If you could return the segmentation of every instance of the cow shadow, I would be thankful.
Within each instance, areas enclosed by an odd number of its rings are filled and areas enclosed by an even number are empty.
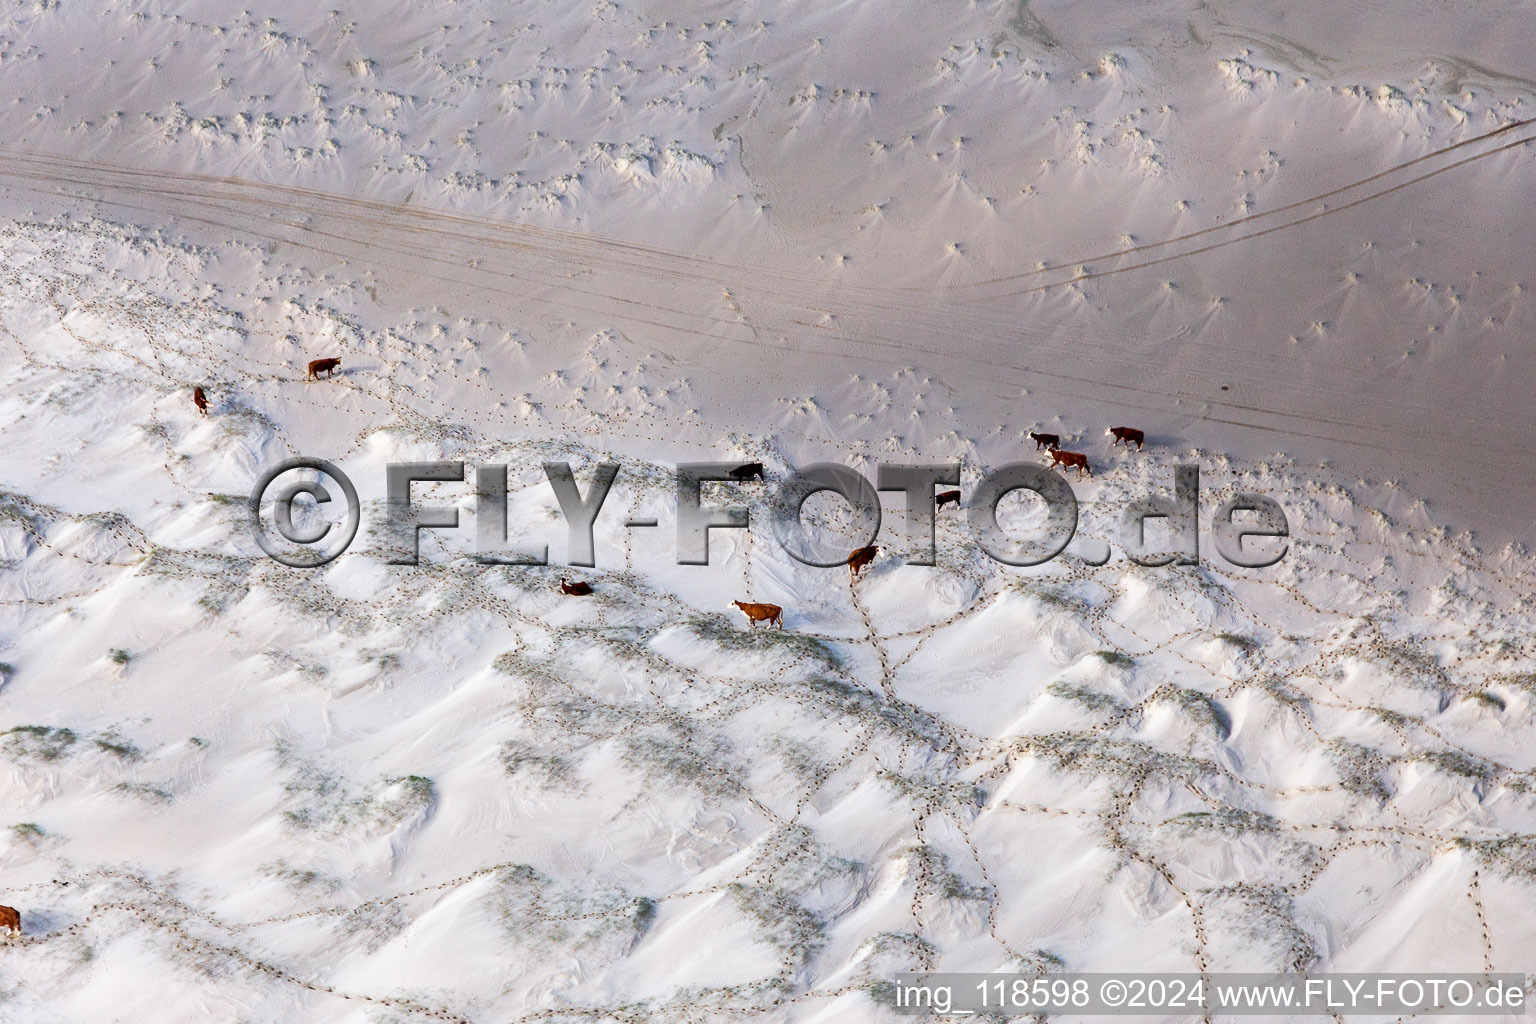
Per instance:
[[[301,378],[307,382],[313,382],[317,380],[322,382],[329,379],[347,379],[357,375],[376,373],[381,369],[380,363],[363,366],[344,366],[336,368],[329,374],[323,373],[316,378],[311,379],[306,375]]]

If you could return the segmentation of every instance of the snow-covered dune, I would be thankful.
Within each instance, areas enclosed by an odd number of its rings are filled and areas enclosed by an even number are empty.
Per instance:
[[[7,1020],[887,1021],[882,985],[900,970],[1525,970],[1535,936],[1536,787],[1529,386],[1536,379],[1529,206],[1536,83],[1523,77],[1532,31],[1521,5],[1087,3],[422,4],[418,6],[38,3],[0,18],[0,904],[22,910],[23,936],[0,949],[0,1018]],[[932,567],[888,491],[879,557],[859,579],[787,558],[770,529],[776,480],[813,464],[960,463],[964,507],[939,512]],[[1031,430],[1088,455],[1079,539],[1054,562],[1014,569],[985,556],[967,520],[981,475],[1009,462],[1044,462]],[[263,556],[246,527],[246,496],[265,469],[299,454],[336,462],[358,486],[364,526],[350,551],[320,570],[293,570]],[[508,467],[509,545],[549,545],[550,566],[488,566],[473,559],[477,484],[417,484],[417,502],[458,506],[461,529],[423,532],[418,566],[389,564],[382,531],[386,463],[439,460]],[[1134,500],[1169,491],[1179,464],[1201,467],[1201,563],[1147,568],[1125,557],[1117,519]],[[762,461],[769,482],[710,486],[709,501],[750,506],[753,528],[713,532],[708,567],[676,564],[675,464]],[[1239,490],[1278,501],[1293,534],[1278,565],[1239,569],[1216,554],[1208,518]],[[572,568],[546,461],[623,466],[596,528],[596,568]],[[733,599],[782,605],[785,628],[749,630]],[[1111,447],[1109,424],[1143,428],[1146,448]],[[1004,526],[1039,527],[1038,510],[1009,498]],[[340,356],[334,378],[305,381],[306,363]],[[591,597],[562,596],[561,576],[590,582]]]

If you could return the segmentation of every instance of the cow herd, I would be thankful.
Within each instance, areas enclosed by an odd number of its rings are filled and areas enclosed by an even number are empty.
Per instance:
[[[1028,437],[1037,443],[1037,451],[1049,450],[1051,459],[1050,468],[1077,469],[1079,480],[1085,475],[1091,476],[1091,469],[1085,453],[1062,450],[1060,435],[1030,431]],[[1145,433],[1139,429],[1120,426],[1109,427],[1106,433],[1114,438],[1111,446],[1123,444],[1128,448],[1134,443],[1139,451],[1145,444]],[[329,380],[343,361],[339,358],[332,357],[310,361],[307,366],[306,380],[319,380],[322,374]],[[762,462],[750,462],[730,470],[729,475],[736,480],[744,482],[752,479],[766,481]],[[200,415],[208,415],[209,401],[202,387],[197,385],[193,390],[193,401]],[[959,490],[948,490],[937,495],[937,508],[941,510],[948,502],[959,506],[960,494]]]
[[[1091,469],[1084,453],[1061,450],[1060,435],[1031,432],[1028,437],[1037,443],[1037,451],[1049,450],[1051,458],[1050,468],[1077,469],[1079,479],[1085,475],[1091,476]],[[1145,434],[1141,429],[1119,426],[1107,428],[1106,434],[1114,438],[1111,447],[1122,444],[1129,448],[1133,443],[1139,452],[1145,444]]]
[[[1037,451],[1048,450],[1051,457],[1050,468],[1077,469],[1079,478],[1092,473],[1085,453],[1062,450],[1060,435],[1030,431],[1029,437],[1037,443]],[[763,620],[782,629],[782,607],[773,604],[737,601],[731,602],[746,615],[750,628]],[[1141,429],[1119,426],[1106,429],[1106,435],[1113,438],[1111,447],[1123,444],[1128,448],[1134,444],[1139,452],[1145,445],[1145,434]],[[846,563],[849,567],[851,580],[857,579],[860,572],[871,564],[878,553],[880,546],[872,544],[852,551]],[[754,462],[732,469],[729,475],[737,480],[764,479],[762,463]],[[960,507],[961,491],[947,490],[935,495],[936,510],[942,510],[948,503]]]
[[[1061,449],[1061,435],[1031,431],[1028,436],[1037,444],[1037,451],[1048,450],[1051,458],[1050,468],[1078,469],[1078,478],[1092,474],[1086,454]],[[763,620],[782,628],[782,608],[773,604],[733,601],[748,618],[749,626]],[[872,563],[879,550],[878,545],[870,545],[852,551],[847,561],[851,579],[857,579],[860,572]],[[1145,444],[1145,433],[1139,429],[1117,426],[1108,428],[1106,434],[1114,438],[1112,446],[1124,444],[1128,449],[1133,443],[1139,451]],[[328,380],[343,361],[334,357],[309,361],[305,380],[318,380],[323,373]],[[763,463],[749,462],[729,470],[729,476],[737,481],[766,480]],[[559,589],[565,596],[590,596],[593,592],[592,586],[584,581],[569,582],[562,576]],[[950,504],[960,507],[961,491],[953,489],[938,493],[935,498],[937,511]],[[209,401],[202,387],[195,386],[191,397],[200,415],[208,415]],[[10,908],[0,907],[0,927],[5,927],[15,914]]]
[[[336,369],[341,366],[342,359],[333,357],[310,361],[307,365],[306,380],[319,380],[322,373],[328,379],[332,377]],[[210,407],[209,400],[202,386],[195,386],[192,395],[192,399],[200,415],[206,416]]]

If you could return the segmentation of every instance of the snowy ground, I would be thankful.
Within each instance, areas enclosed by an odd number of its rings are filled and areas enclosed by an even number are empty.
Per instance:
[[[1528,970],[1536,871],[1536,649],[1532,643],[1532,271],[1530,17],[1517,5],[1125,3],[418,5],[405,9],[39,2],[0,18],[0,560],[0,902],[23,910],[23,940],[0,948],[0,1017],[8,1021],[639,1021],[896,1019],[871,993],[898,970]],[[955,510],[940,515],[937,567],[919,566],[892,502],[878,562],[860,582],[788,561],[766,531],[716,533],[709,568],[673,564],[670,466],[690,459],[763,460],[773,478],[798,465],[963,460],[967,494],[985,469],[1036,456],[1029,430],[1059,432],[1095,466],[1077,489],[1087,538],[1112,540],[1118,511],[1197,462],[1206,514],[1235,489],[1279,500],[1295,533],[1287,559],[1269,570],[1233,570],[1209,548],[1198,569],[1060,560],[1019,571],[984,558]],[[472,485],[417,487],[419,500],[458,503],[465,530],[425,536],[419,567],[387,566],[371,533],[324,571],[294,572],[261,557],[244,527],[244,498],[263,469],[297,453],[341,463],[377,524],[387,461],[443,459],[511,465],[513,540],[551,544],[550,568],[488,568],[471,561]],[[560,596],[565,531],[539,463],[624,464],[599,526],[592,599]],[[782,604],[784,631],[748,633],[731,599]],[[1110,422],[1145,428],[1145,452],[1108,448]],[[304,382],[307,360],[342,355],[334,381]],[[763,523],[771,492],[738,488]],[[660,516],[659,530],[624,530],[628,514]]]

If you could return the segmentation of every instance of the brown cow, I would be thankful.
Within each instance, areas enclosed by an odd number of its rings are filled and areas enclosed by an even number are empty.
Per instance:
[[[566,578],[562,577],[560,581],[560,587],[563,594],[570,596],[584,596],[591,595],[593,591],[592,587],[587,583],[583,581],[579,581],[575,583],[567,583]]]
[[[946,503],[953,503],[958,507],[962,493],[958,490],[947,490],[936,495],[936,508],[941,510]]]
[[[1057,450],[1052,452],[1052,460],[1050,468],[1054,469],[1058,466],[1066,468],[1076,467],[1078,471],[1078,478],[1081,479],[1084,474],[1091,476],[1091,471],[1086,456],[1080,453]]]
[[[1123,442],[1128,448],[1133,441],[1140,451],[1145,440],[1143,430],[1119,426],[1109,428],[1107,432],[1115,438],[1112,447]]]
[[[782,607],[769,603],[759,603],[743,602],[738,600],[731,602],[746,615],[749,621],[749,628],[754,628],[757,621],[766,621],[772,626],[775,622],[782,631]]]
[[[327,358],[311,361],[308,365],[307,381],[318,379],[320,373],[325,373],[328,379],[332,376],[335,369],[341,365],[342,360],[338,358]]]
[[[1060,435],[1031,432],[1029,437],[1037,443],[1037,451],[1047,448],[1054,451],[1060,448]]]
[[[13,937],[19,936],[22,932],[20,914],[16,909],[8,906],[0,906],[0,929],[8,930]]]
[[[201,387],[194,387],[193,400],[201,415],[206,416],[208,411],[209,405],[206,395]]]
[[[859,575],[860,570],[872,563],[878,552],[880,546],[872,544],[855,550],[850,555],[848,561],[851,579]]]
[[[729,471],[729,475],[739,481],[745,481],[754,477],[760,481],[765,480],[762,462],[752,462],[740,466]]]

